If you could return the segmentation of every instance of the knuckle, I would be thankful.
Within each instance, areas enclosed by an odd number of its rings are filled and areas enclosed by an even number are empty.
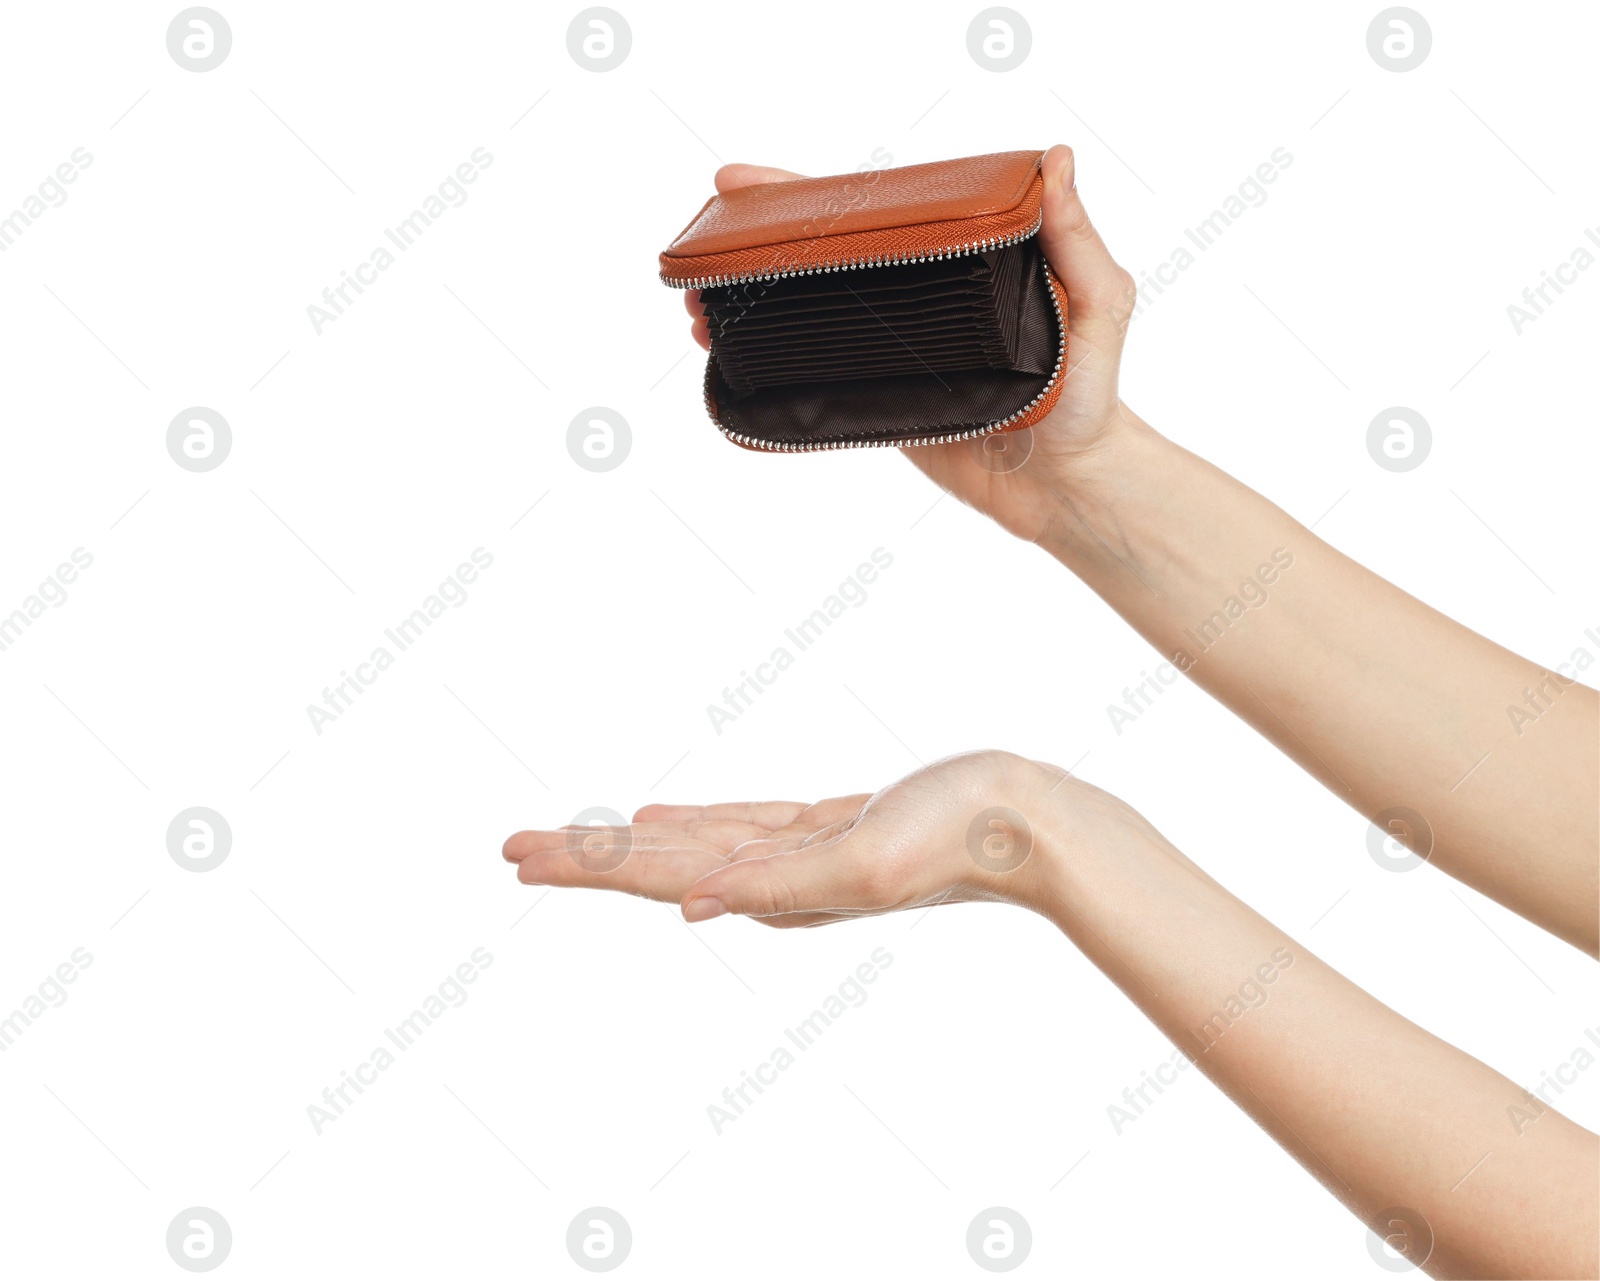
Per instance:
[[[1119,266],[1114,266],[1112,270],[1092,287],[1082,301],[1092,311],[1112,316],[1120,316],[1131,311],[1133,301],[1136,296],[1136,284],[1131,273]]]

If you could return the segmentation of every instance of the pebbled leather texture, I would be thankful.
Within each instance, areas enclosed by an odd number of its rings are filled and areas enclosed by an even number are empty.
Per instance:
[[[989,218],[1015,211],[1030,193],[1043,152],[1017,151],[881,170],[753,185],[712,197],[662,255],[664,273],[670,261],[724,254],[823,238]]]
[[[1043,198],[1043,175],[1036,174],[1023,200],[1014,210],[972,219],[916,224],[884,230],[855,232],[680,259],[661,257],[661,279],[668,285],[681,288],[702,287],[715,277],[792,275],[831,269],[836,264],[862,266],[885,261],[907,261],[922,257],[934,258],[956,248],[1026,235],[1038,226]]]

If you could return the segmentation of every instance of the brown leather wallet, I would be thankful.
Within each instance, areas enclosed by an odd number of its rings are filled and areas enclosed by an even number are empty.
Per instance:
[[[712,197],[660,257],[661,280],[674,287],[699,290],[712,341],[703,387],[707,412],[725,436],[748,449],[783,452],[944,443],[1030,427],[1055,406],[1066,367],[1067,298],[1038,245],[1043,193],[1040,151],[1018,151],[889,169],[754,185]]]

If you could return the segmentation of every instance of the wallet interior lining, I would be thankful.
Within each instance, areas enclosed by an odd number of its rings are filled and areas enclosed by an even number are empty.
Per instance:
[[[1007,248],[944,260],[706,289],[701,297],[712,335],[711,389],[724,427],[759,440],[784,443],[908,438],[991,423],[1025,406],[1048,385],[1059,351],[1060,337],[1038,243],[1034,238]]]
[[[702,300],[721,372],[735,398],[766,388],[871,377],[981,369],[1018,369],[1026,354],[1019,352],[1016,319],[1024,286],[1025,261],[1037,248],[1020,246],[931,262],[763,282],[703,291]]]

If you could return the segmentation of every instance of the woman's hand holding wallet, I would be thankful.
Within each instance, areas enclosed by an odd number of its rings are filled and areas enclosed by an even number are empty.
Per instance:
[[[1093,227],[1075,188],[1073,153],[1059,145],[1044,153],[1005,153],[1030,159],[1023,166],[1036,190],[1018,199],[1019,215],[1010,235],[1037,228],[1033,241],[1064,298],[1065,334],[1064,360],[1050,389],[1046,412],[967,439],[907,447],[905,453],[939,485],[989,515],[1018,537],[1035,542],[1058,517],[1061,493],[1085,466],[1089,455],[1126,421],[1117,394],[1117,376],[1123,339],[1135,301],[1133,277],[1114,262]],[[802,232],[834,228],[830,209],[861,204],[875,213],[884,202],[877,185],[900,170],[830,179],[839,186],[798,219]],[[755,186],[799,180],[802,176],[771,167],[737,164],[724,167],[715,174],[718,195],[728,196]],[[980,427],[1012,413],[1028,398],[1009,394],[1002,379],[972,416]],[[744,295],[721,305],[742,318],[727,329],[759,317],[761,304],[769,295],[747,281]],[[709,350],[712,336],[701,290],[692,287],[685,295],[696,341]],[[931,371],[913,364],[934,403],[946,395],[938,381],[958,385],[936,360]],[[856,285],[887,267],[803,279]],[[848,437],[853,425],[836,421],[832,435]],[[888,316],[883,336],[892,347],[895,317]],[[1026,467],[1013,465],[1018,451],[1027,451]],[[829,249],[818,254],[832,260],[840,255]],[[740,306],[742,299],[753,294],[757,300]]]

